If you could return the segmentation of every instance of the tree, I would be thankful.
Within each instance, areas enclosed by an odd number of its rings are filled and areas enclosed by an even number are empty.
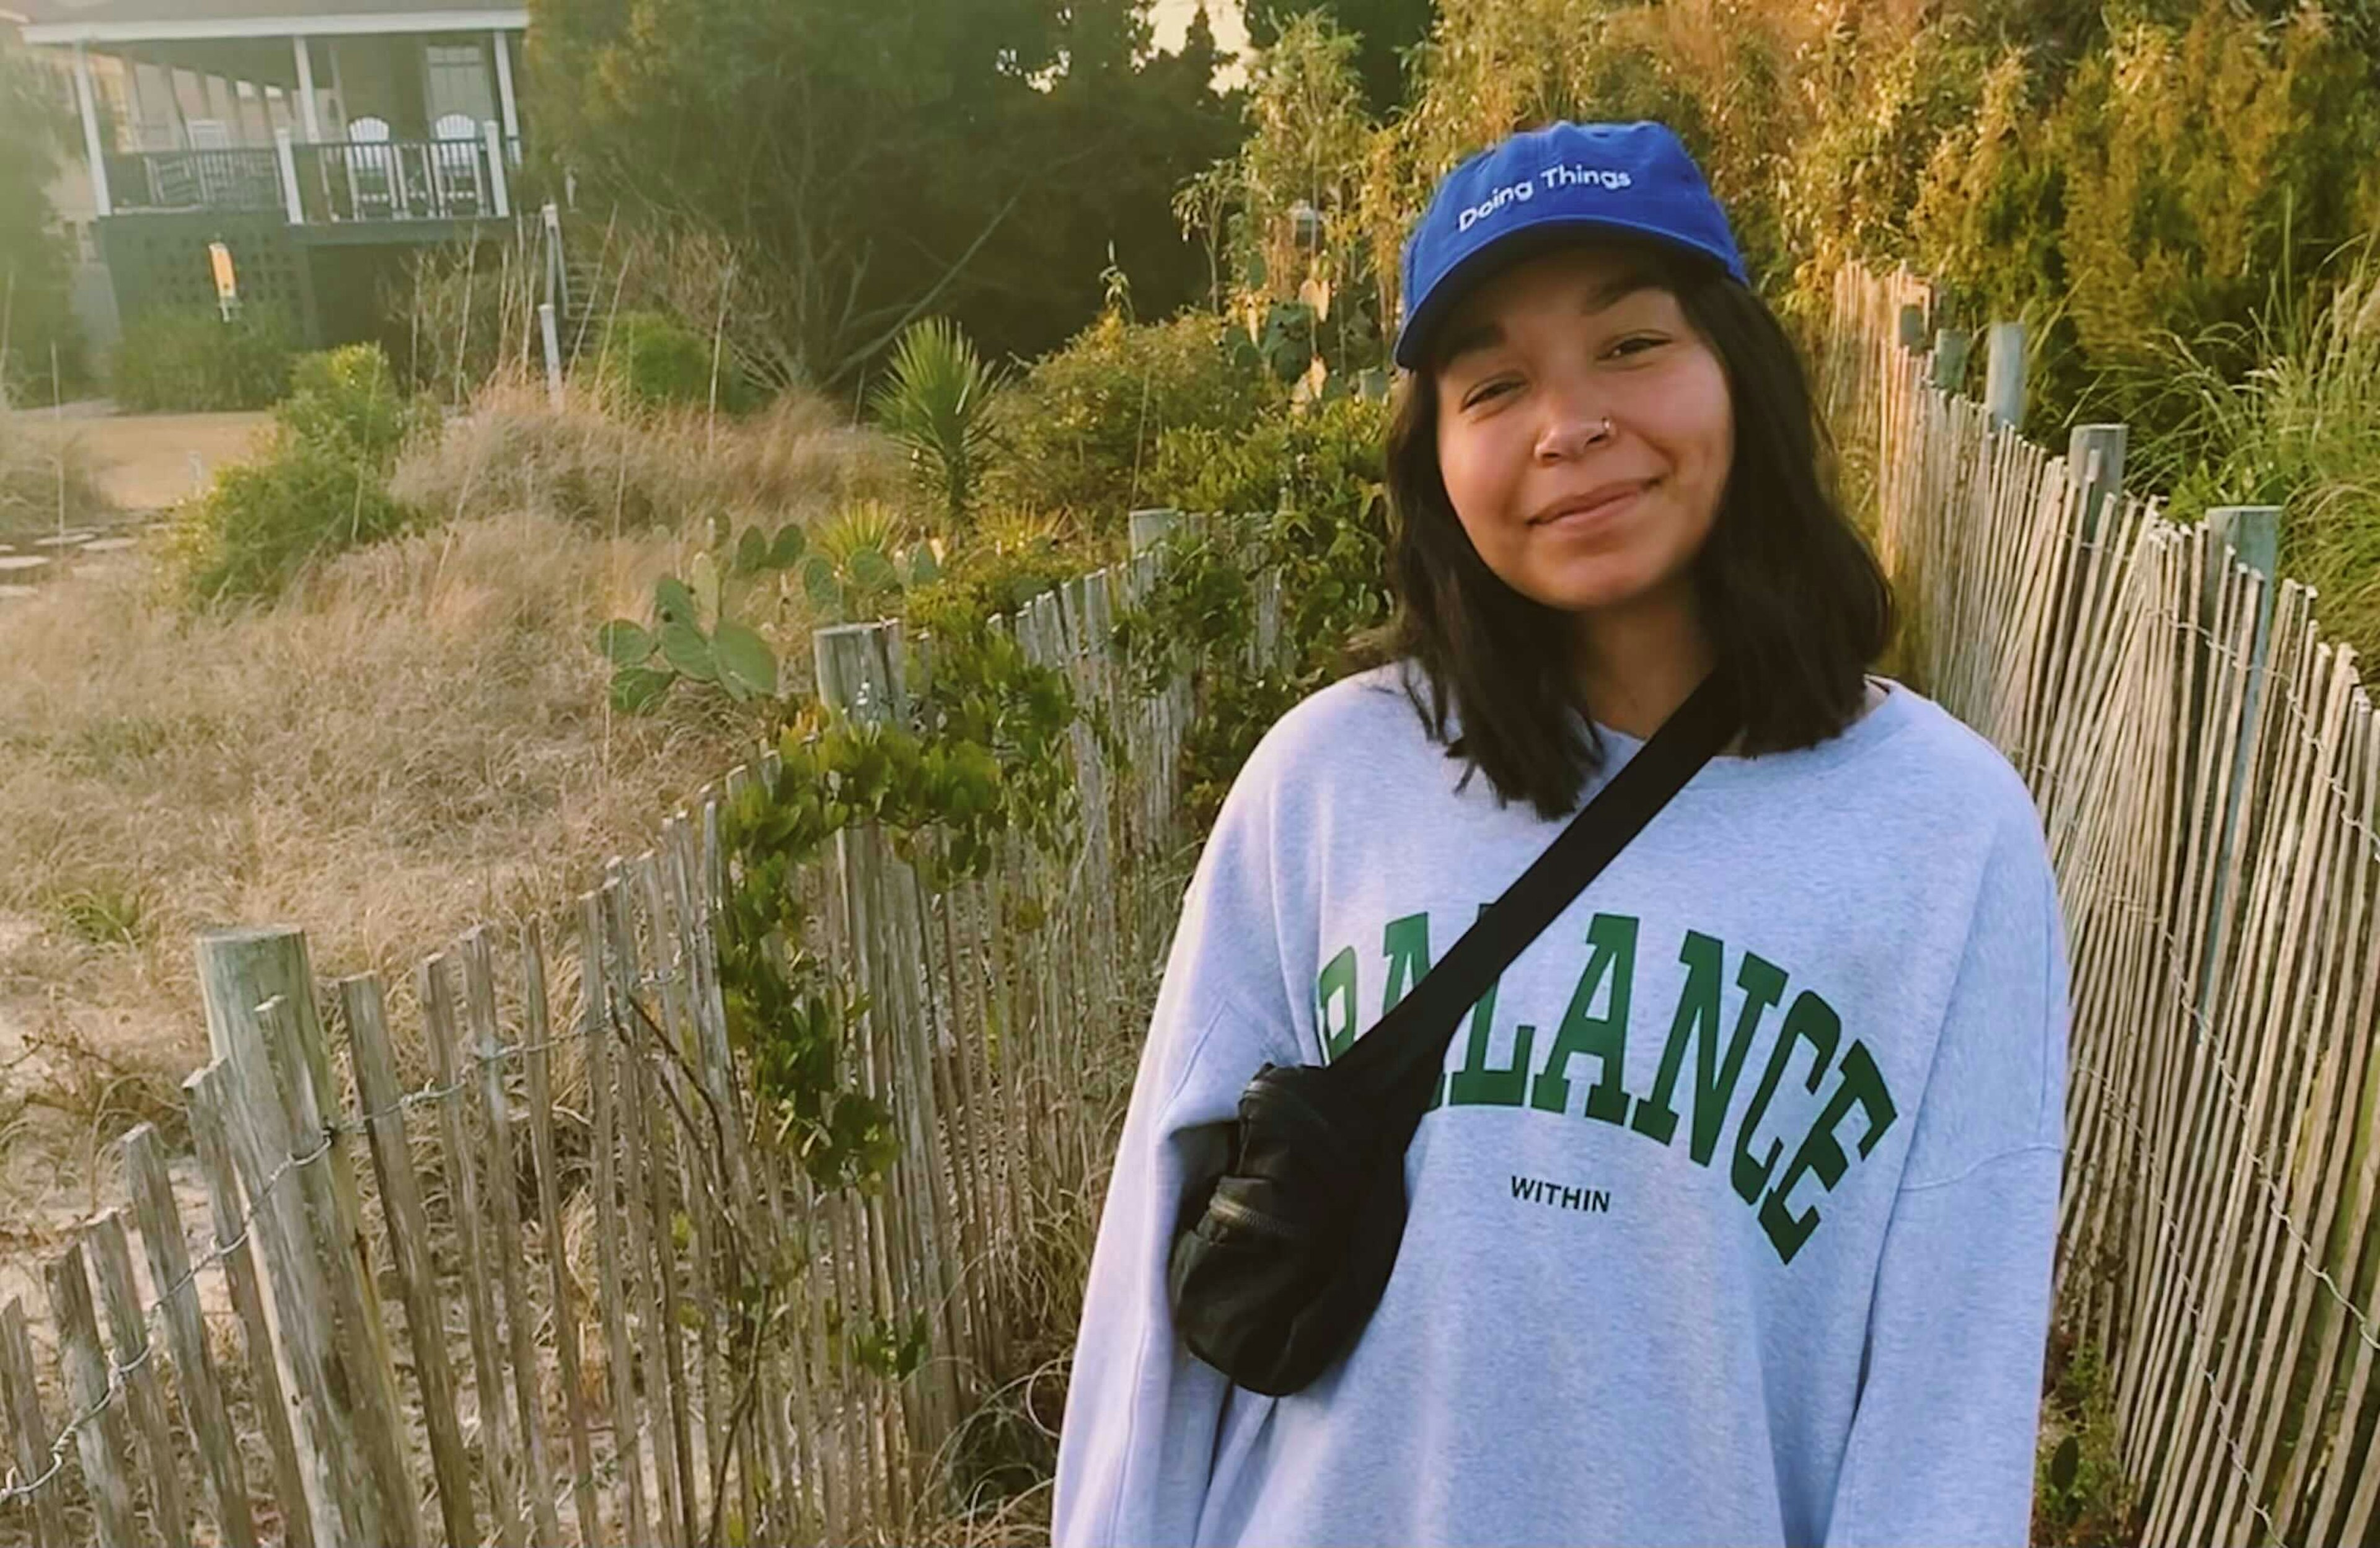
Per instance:
[[[51,374],[54,345],[60,374],[71,382],[81,375],[81,342],[69,308],[69,253],[46,195],[67,140],[67,122],[55,94],[55,81],[50,67],[6,42],[0,42],[0,395],[38,402],[63,389]]]
[[[1435,0],[1249,0],[1245,12],[1250,41],[1258,48],[1270,48],[1295,17],[1313,12],[1323,12],[1340,30],[1359,38],[1354,67],[1362,82],[1367,111],[1378,116],[1405,100],[1405,76],[1401,54],[1427,36],[1435,15]]]
[[[868,368],[912,320],[932,312],[953,317],[991,354],[1039,352],[1070,334],[1096,308],[1096,274],[1110,241],[1149,298],[1169,306],[1197,293],[1199,259],[1174,227],[1167,203],[1173,183],[1235,143],[1232,107],[1207,85],[1213,59],[1149,55],[1144,0],[817,0],[768,6],[738,0],[532,0],[530,94],[551,153],[578,175],[582,204],[613,202],[632,218],[719,232],[772,278],[806,376],[832,386]]]

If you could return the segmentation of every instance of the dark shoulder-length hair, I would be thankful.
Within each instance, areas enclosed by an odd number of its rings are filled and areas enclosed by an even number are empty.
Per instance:
[[[1888,647],[1898,622],[1889,581],[1834,495],[1832,447],[1816,416],[1800,353],[1767,304],[1716,269],[1631,243],[1647,281],[1670,292],[1723,365],[1734,415],[1734,455],[1713,528],[1691,564],[1703,625],[1743,708],[1742,754],[1753,756],[1812,745],[1836,735],[1859,713],[1867,667]],[[1456,757],[1488,777],[1500,804],[1524,798],[1548,820],[1574,812],[1587,776],[1600,769],[1605,750],[1591,726],[1582,738],[1567,712],[1579,707],[1570,669],[1569,614],[1516,592],[1481,560],[1446,496],[1437,452],[1438,361],[1432,360],[1395,382],[1386,452],[1391,618],[1351,642],[1347,663],[1362,667],[1409,658],[1427,683],[1427,702],[1408,673],[1406,691],[1430,735]],[[1448,740],[1448,706],[1457,710],[1460,735]]]

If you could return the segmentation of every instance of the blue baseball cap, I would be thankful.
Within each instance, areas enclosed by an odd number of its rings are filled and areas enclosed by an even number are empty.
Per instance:
[[[1412,370],[1423,359],[1430,332],[1470,288],[1508,261],[1580,236],[1599,233],[1639,237],[1715,262],[1740,284],[1750,283],[1724,212],[1676,133],[1658,122],[1579,124],[1565,120],[1517,134],[1462,163],[1440,181],[1402,254],[1404,317],[1392,354],[1397,364]]]

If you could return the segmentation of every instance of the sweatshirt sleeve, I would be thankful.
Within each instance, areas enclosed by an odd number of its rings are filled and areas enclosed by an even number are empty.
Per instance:
[[[1825,1542],[1832,1548],[1875,1545],[2024,1545],[2030,1539],[2038,1425],[2061,1181],[2069,1020],[2068,961],[2055,880],[2036,823],[2002,841],[1990,861],[1913,1131],[1911,1152],[1886,1234],[1871,1303],[1860,1390]]]
[[[1240,1092],[1262,1062],[1300,1062],[1281,961],[1269,853],[1269,807],[1258,759],[1253,756],[1227,797],[1187,889],[1138,1067],[1095,1240],[1060,1437],[1052,1509],[1055,1548],[1150,1547],[1192,1542],[1205,1499],[1229,1379],[1192,1355],[1173,1330],[1166,1287],[1167,1262],[1181,1201],[1191,1182],[1221,1168]]]

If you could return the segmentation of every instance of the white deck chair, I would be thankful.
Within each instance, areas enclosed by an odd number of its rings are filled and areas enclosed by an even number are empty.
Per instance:
[[[435,179],[435,196],[443,214],[482,213],[489,208],[481,165],[480,128],[467,114],[450,113],[440,116],[432,127],[431,162]]]
[[[390,144],[390,127],[386,121],[371,115],[351,120],[346,127],[347,144],[342,155],[346,168],[351,210],[357,219],[396,215],[403,208],[403,187],[395,148]]]

